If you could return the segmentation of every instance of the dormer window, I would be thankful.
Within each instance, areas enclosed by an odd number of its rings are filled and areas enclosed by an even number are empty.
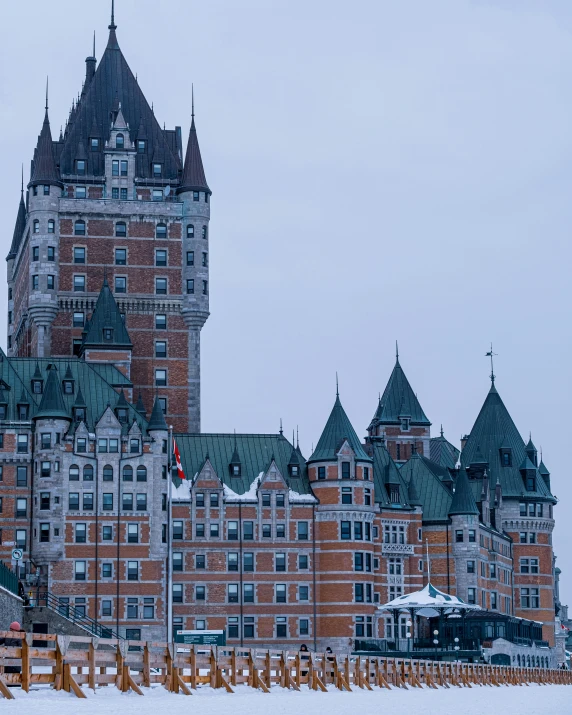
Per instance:
[[[511,467],[512,465],[512,456],[511,451],[512,450],[503,448],[502,450],[501,448],[501,465],[504,467]]]
[[[401,427],[402,431],[409,431],[410,429],[410,419],[407,417],[403,418],[401,418]]]
[[[5,420],[7,419],[8,407],[7,403],[0,403],[0,420]]]
[[[118,421],[123,424],[126,424],[128,421],[128,410],[125,408],[117,408],[116,412]]]
[[[153,166],[153,177],[156,178],[161,178],[162,176],[162,164],[158,163],[154,163]]]
[[[43,390],[43,380],[32,380],[32,392],[35,394],[42,394]]]
[[[103,331],[103,340],[106,342],[111,342],[113,339],[113,328],[104,328]]]
[[[75,421],[79,423],[80,422],[85,422],[86,418],[86,409],[83,407],[74,407],[73,409],[74,417]]]
[[[342,479],[350,479],[350,462],[344,461],[341,465]]]
[[[241,465],[239,464],[233,464],[235,465],[231,465],[231,475],[234,477],[240,477],[241,475]]]
[[[400,501],[399,486],[395,485],[391,485],[390,488],[390,502],[393,504],[398,504]]]
[[[137,150],[139,154],[145,153],[146,149],[146,144],[145,140],[138,140],[137,145]]]
[[[28,420],[29,412],[29,406],[25,404],[21,404],[19,405],[18,406],[18,418],[20,421],[24,421]]]
[[[64,394],[69,395],[73,395],[74,393],[74,381],[72,380],[64,380],[63,383],[63,390]]]
[[[124,139],[124,135],[120,133],[116,135],[116,140],[115,144],[117,149],[124,149],[125,144]]]
[[[99,149],[99,139],[97,138],[91,138],[90,141],[90,145],[91,151],[98,151]]]
[[[85,160],[76,160],[76,174],[82,176],[86,174],[86,164]]]
[[[534,473],[529,472],[526,476],[526,490],[530,492],[536,491],[536,479]]]
[[[299,466],[297,465],[291,465],[290,470],[290,475],[293,477],[298,477],[299,475]]]

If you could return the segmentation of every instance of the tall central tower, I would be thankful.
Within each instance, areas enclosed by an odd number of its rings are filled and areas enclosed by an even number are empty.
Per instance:
[[[55,141],[51,134],[47,98],[43,124],[34,153],[25,201],[20,202],[13,242],[7,259],[9,294],[8,354],[12,356],[86,356],[86,339],[89,333],[89,362],[110,362],[106,345],[115,343],[114,326],[101,330],[99,354],[89,329],[94,306],[105,279],[115,298],[133,344],[129,357],[117,365],[133,382],[133,399],[140,397],[148,416],[157,393],[167,420],[178,431],[200,432],[200,332],[209,314],[209,246],[210,192],[202,162],[193,111],[189,140],[184,154],[181,128],[162,129],[119,48],[113,15],[106,49],[98,65],[94,53],[86,59],[86,75],[81,94],[74,100],[65,129]]]

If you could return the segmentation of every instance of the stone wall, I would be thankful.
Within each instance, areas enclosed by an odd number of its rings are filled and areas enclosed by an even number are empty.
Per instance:
[[[22,624],[23,616],[23,603],[22,599],[0,586],[0,631],[8,630],[11,622],[16,621]]]

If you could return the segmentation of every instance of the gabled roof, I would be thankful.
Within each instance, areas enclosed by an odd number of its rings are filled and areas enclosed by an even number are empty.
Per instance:
[[[430,439],[430,459],[441,466],[454,469],[457,463],[460,453],[458,449],[444,437],[442,429],[440,436],[436,437]]]
[[[354,452],[357,460],[372,461],[364,449],[342,406],[337,393],[334,405],[325,427],[314,451],[308,462],[323,461],[337,461],[337,455],[345,440],[346,440]]]
[[[280,472],[292,490],[300,494],[311,494],[306,469],[304,463],[298,477],[289,477],[288,462],[294,446],[281,434],[231,434],[176,434],[176,440],[180,453],[183,468],[188,480],[198,473],[207,453],[218,476],[224,484],[238,495],[249,492],[254,481],[262,474],[266,473],[273,457]],[[240,456],[241,472],[239,477],[231,476],[229,470],[235,448]],[[174,477],[174,483],[177,487],[181,482]]]
[[[44,120],[34,156],[32,175],[28,187],[40,184],[49,184],[63,187],[56,164],[47,107],[46,108]]]
[[[479,511],[470,486],[466,470],[460,469],[455,484],[454,492],[450,508],[448,514],[449,516],[458,515],[479,515]]]
[[[22,239],[26,224],[26,209],[23,195],[23,191],[22,191],[15,225],[12,242],[10,248],[7,258],[8,260],[16,256]]]
[[[106,278],[105,278],[87,330],[83,338],[82,350],[94,347],[115,348],[133,348],[128,332]],[[113,332],[111,340],[104,340],[103,330],[111,327]]]
[[[153,178],[152,165],[153,157],[160,155],[163,166],[162,180],[180,184],[182,166],[177,151],[172,151],[167,132],[161,128],[138,83],[119,48],[115,29],[111,27],[107,47],[82,99],[70,118],[61,153],[60,166],[62,174],[75,174],[75,162],[79,145],[89,146],[90,133],[97,131],[97,136],[106,141],[110,134],[111,124],[121,103],[122,112],[129,127],[131,140],[136,141],[143,130],[146,143],[146,151],[136,155],[136,178]],[[104,163],[103,142],[99,142],[101,150],[87,153],[87,173],[99,176],[104,174]]]
[[[502,490],[503,498],[519,498],[524,495],[539,498],[553,499],[544,479],[536,478],[536,491],[526,492],[520,468],[526,456],[525,444],[501,398],[493,382],[461,454],[461,466],[466,468],[478,463],[486,467],[491,484],[495,484],[498,475]],[[510,450],[511,458],[511,466],[504,466],[501,462],[501,448]],[[479,485],[474,485],[477,494]],[[531,469],[537,469],[532,465]]]
[[[35,415],[35,419],[64,419],[71,421],[68,410],[65,404],[60,379],[57,368],[53,365],[49,365],[47,378],[38,410]]]
[[[412,424],[425,425],[431,425],[407,379],[397,357],[396,362],[373,419],[373,424],[388,424],[399,423],[401,417],[409,417]]]
[[[202,161],[195,124],[194,116],[193,115],[188,141],[182,177],[181,186],[176,193],[192,190],[202,190],[211,193],[207,183]]]
[[[367,446],[373,458],[373,470],[375,501],[386,507],[390,506],[388,491],[390,485],[399,486],[400,506],[405,508],[409,505],[407,492],[408,492],[407,486],[400,472],[384,444],[378,441],[376,441]]]

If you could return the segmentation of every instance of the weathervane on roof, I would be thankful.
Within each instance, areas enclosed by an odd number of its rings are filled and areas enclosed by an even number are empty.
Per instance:
[[[494,363],[493,359],[497,354],[493,352],[493,347],[491,342],[491,344],[490,351],[486,353],[486,357],[490,357],[491,365],[491,371],[490,378],[492,383],[494,384],[495,379],[494,368]]]

